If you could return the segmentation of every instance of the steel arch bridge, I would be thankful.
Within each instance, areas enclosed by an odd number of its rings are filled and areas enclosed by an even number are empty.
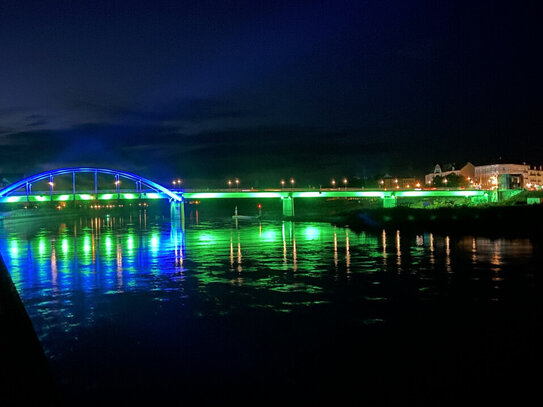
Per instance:
[[[366,198],[381,200],[384,208],[397,206],[397,198],[426,198],[449,197],[465,198],[477,203],[485,203],[490,201],[489,193],[493,191],[456,189],[422,190],[420,188],[412,190],[369,190],[353,188],[347,189],[327,189],[311,190],[307,189],[255,190],[217,190],[213,191],[205,190],[172,190],[146,178],[124,171],[104,168],[84,167],[63,168],[39,173],[23,179],[0,190],[0,203],[36,202],[57,201],[83,201],[125,199],[169,199],[172,219],[183,219],[184,213],[184,200],[256,198],[272,198],[281,199],[283,206],[283,215],[288,217],[294,215],[294,198],[353,198],[357,199]],[[76,191],[76,173],[94,173],[94,190]],[[54,176],[72,174],[72,191],[59,191],[54,189]],[[98,174],[107,174],[115,176],[115,190],[106,192],[98,190]],[[33,183],[49,179],[49,192],[32,193]],[[135,190],[120,189],[120,178],[128,179],[136,184]],[[492,202],[498,199],[497,194],[493,194]]]
[[[68,193],[55,194],[55,200],[63,201],[81,199],[79,200],[108,199],[120,198],[127,199],[134,199],[141,197],[154,199],[159,198],[166,198],[173,202],[183,203],[183,197],[159,184],[148,179],[129,172],[105,168],[83,167],[74,167],[70,168],[63,168],[44,172],[33,175],[16,182],[0,190],[0,202],[6,202],[10,203],[28,201],[42,201],[53,200],[54,191],[53,187],[54,183],[54,177],[59,175],[72,174],[72,191]],[[77,193],[75,183],[75,175],[79,173],[94,173],[94,191],[89,191],[89,193]],[[115,176],[115,193],[98,194],[98,174],[106,174]],[[32,195],[32,185],[36,182],[49,179],[49,196],[39,195]],[[121,193],[119,183],[120,178],[128,179],[134,182],[136,187],[136,194],[132,193]],[[143,186],[153,191],[153,193],[144,192]],[[25,189],[24,194],[17,192],[23,188]]]

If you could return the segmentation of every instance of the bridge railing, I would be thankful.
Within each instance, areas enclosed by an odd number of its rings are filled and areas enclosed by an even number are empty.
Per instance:
[[[118,191],[115,189],[98,189],[97,194],[107,193],[116,194],[117,192],[122,193],[139,193],[140,191],[136,189],[123,188]],[[50,195],[50,190],[32,190],[29,195]],[[53,190],[53,195],[66,195],[73,194],[73,190]],[[76,194],[95,194],[94,190],[76,190]],[[26,196],[26,193],[23,191],[11,193],[10,196]],[[150,189],[143,189],[141,193],[154,192],[156,191]]]
[[[172,191],[180,193],[187,192],[187,193],[204,192],[283,192],[326,191],[384,191],[388,192],[401,191],[455,191],[459,190],[472,191],[477,191],[481,189],[469,188],[457,188],[453,187],[433,188],[374,188],[354,187],[316,188],[318,187],[298,188],[236,188],[231,188],[173,188]]]

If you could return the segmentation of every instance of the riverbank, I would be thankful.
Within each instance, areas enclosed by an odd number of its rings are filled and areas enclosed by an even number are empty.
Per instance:
[[[430,209],[402,208],[381,208],[357,210],[346,213],[339,217],[327,218],[330,222],[339,226],[348,227],[356,231],[369,230],[396,229],[415,232],[431,232],[452,234],[475,233],[488,236],[525,236],[536,237],[541,236],[543,221],[543,207],[539,205],[527,205],[523,206],[496,206],[474,207],[450,207]]]
[[[0,386],[1,392],[0,401],[6,405],[19,404],[25,401],[29,402],[38,400],[43,403],[52,402],[59,406],[59,397],[46,359],[33,327],[2,258],[0,254],[0,333],[0,357],[2,361],[2,366],[0,376]]]

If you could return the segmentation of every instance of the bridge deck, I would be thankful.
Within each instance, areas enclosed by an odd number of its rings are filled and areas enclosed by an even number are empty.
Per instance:
[[[250,191],[238,191],[218,192],[214,191],[196,192],[184,192],[182,196],[186,199],[248,198],[285,198],[289,197],[296,198],[380,198],[396,196],[397,197],[461,197],[484,196],[489,191],[473,190],[396,190],[392,191],[376,190],[346,189],[348,190],[324,190],[260,191],[256,190]]]
[[[67,193],[41,194],[34,194],[28,195],[28,202],[68,201],[76,200],[81,201],[104,200],[106,201],[119,199],[126,200],[134,200],[140,198],[139,192],[119,192],[121,193],[112,192],[110,193],[100,193],[96,194],[92,193]],[[4,197],[0,197],[0,203],[20,203],[27,202],[27,196],[26,195],[12,195]],[[167,199],[169,197],[162,193],[155,192],[141,193],[141,200],[142,199]]]
[[[279,199],[292,198],[378,198],[395,197],[399,198],[416,197],[471,197],[488,195],[489,191],[479,190],[450,189],[414,190],[366,190],[350,188],[352,189],[333,190],[329,189],[313,190],[296,189],[292,190],[242,190],[238,191],[226,190],[177,190],[172,192],[188,200],[217,199],[235,199],[254,198],[259,199],[274,198]],[[167,199],[171,198],[162,192],[141,192],[124,190],[120,192],[103,192],[96,194],[89,192],[83,193],[79,192],[75,194],[67,191],[57,191],[52,194],[37,192],[31,195],[21,194],[14,194],[0,198],[0,203],[11,203],[61,201],[77,200],[81,201],[106,200]]]

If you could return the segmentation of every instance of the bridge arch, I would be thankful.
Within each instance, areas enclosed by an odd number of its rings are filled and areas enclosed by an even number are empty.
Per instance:
[[[52,170],[32,175],[14,183],[0,190],[0,198],[8,196],[19,189],[27,186],[44,179],[51,179],[51,178],[59,175],[81,173],[109,174],[118,177],[126,178],[146,186],[169,197],[171,201],[181,202],[183,201],[183,197],[157,183],[148,179],[126,171],[103,168],[87,167],[71,167]]]

